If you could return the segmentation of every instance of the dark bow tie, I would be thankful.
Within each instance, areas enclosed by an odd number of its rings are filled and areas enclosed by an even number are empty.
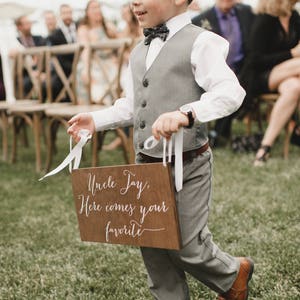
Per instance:
[[[154,38],[158,37],[164,41],[166,41],[167,38],[169,33],[169,30],[165,24],[162,24],[152,28],[145,28],[143,32],[145,37],[144,43],[145,45],[149,45]]]

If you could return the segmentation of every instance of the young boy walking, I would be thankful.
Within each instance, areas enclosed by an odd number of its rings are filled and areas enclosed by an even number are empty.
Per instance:
[[[158,140],[162,137],[169,138],[182,127],[184,128],[183,149],[183,189],[176,193],[176,199],[183,247],[180,251],[152,248],[140,248],[148,274],[150,290],[156,300],[190,300],[185,271],[219,294],[218,299],[234,300],[244,300],[248,298],[248,283],[251,278],[254,266],[250,258],[235,258],[221,251],[214,243],[207,225],[210,205],[212,168],[212,154],[209,148],[205,123],[232,113],[241,105],[245,94],[234,74],[225,62],[229,44],[221,37],[192,25],[187,10],[190,0],[133,0],[131,6],[145,34],[145,40],[136,46],[131,53],[127,84],[125,88],[126,97],[116,101],[114,106],[101,111],[76,115],[69,122],[70,126],[68,132],[77,142],[79,129],[88,129],[91,133],[121,126],[134,125],[134,144],[137,163],[144,163],[161,161],[163,153],[161,143],[151,150],[143,148],[145,140],[152,135]]]

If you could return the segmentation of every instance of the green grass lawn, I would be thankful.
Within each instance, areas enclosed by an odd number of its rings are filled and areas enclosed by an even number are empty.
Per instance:
[[[140,256],[139,249],[135,247],[80,242],[76,213],[72,197],[71,183],[67,170],[42,182],[37,182],[40,175],[35,173],[33,145],[29,148],[20,147],[18,163],[14,164],[0,162],[0,299],[80,299],[135,300],[152,299],[147,287],[146,273]],[[272,158],[264,168],[253,168],[252,163],[254,154],[233,154],[230,149],[214,150],[214,182],[213,203],[209,224],[216,243],[224,250],[236,256],[251,256],[257,264],[251,285],[250,299],[279,300],[283,299],[292,300],[300,299],[300,216],[300,149],[291,145],[290,160],[284,161],[281,157],[281,140],[272,151]],[[188,277],[191,290],[191,299],[215,299],[215,294],[192,278]],[[121,150],[100,153],[101,165],[119,164],[124,163]],[[67,155],[68,141],[64,131],[60,131],[58,149],[53,168]],[[81,166],[89,166],[90,158],[90,148],[86,145],[84,161]]]

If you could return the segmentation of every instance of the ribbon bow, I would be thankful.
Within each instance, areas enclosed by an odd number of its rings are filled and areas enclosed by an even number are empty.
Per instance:
[[[78,169],[80,162],[82,154],[82,149],[89,139],[91,139],[91,133],[87,130],[83,129],[79,131],[80,140],[72,150],[72,139],[70,136],[70,152],[61,164],[56,168],[38,180],[40,181],[48,177],[56,174],[69,165],[69,170],[70,172],[75,169]],[[175,186],[178,193],[181,190],[183,185],[183,162],[182,158],[183,144],[183,130],[181,127],[178,132],[174,134],[175,146]],[[168,142],[164,137],[163,142],[163,165],[166,166],[167,148],[168,145],[168,157],[170,163],[171,161],[173,144],[172,143],[172,137]],[[144,143],[145,149],[151,149],[155,147],[159,142],[151,135]],[[72,162],[74,159],[74,164],[72,167]]]
[[[69,169],[70,173],[71,173],[73,169],[78,169],[80,162],[82,154],[82,149],[84,146],[92,136],[89,131],[85,129],[81,129],[78,134],[80,138],[80,140],[72,150],[72,139],[70,136],[70,152],[69,154],[59,166],[39,179],[39,182],[47,177],[48,177],[56,174],[69,165]],[[74,159],[74,164],[72,167],[72,162]]]
[[[143,32],[145,37],[144,43],[145,45],[149,45],[154,38],[159,37],[162,41],[166,41],[167,38],[169,34],[169,30],[165,24],[162,24],[152,28],[145,28]]]
[[[163,137],[163,165],[166,166],[166,159],[167,153],[166,155],[167,150],[166,149],[168,145],[168,156],[169,162],[171,162],[172,154],[172,150],[173,144],[172,139],[174,135],[175,145],[174,149],[175,155],[175,186],[178,193],[181,189],[182,191],[183,183],[183,161],[182,157],[183,149],[183,128],[180,128],[178,132],[172,136],[170,140],[168,142],[165,137],[164,139]],[[155,136],[150,136],[144,143],[144,148],[147,150],[154,148],[159,142],[153,137]]]

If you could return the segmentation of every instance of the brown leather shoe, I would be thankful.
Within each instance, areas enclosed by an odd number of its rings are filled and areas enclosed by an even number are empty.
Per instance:
[[[240,267],[238,275],[230,290],[223,294],[219,295],[217,299],[220,300],[247,300],[248,298],[248,284],[251,279],[254,268],[254,262],[249,258],[241,257],[243,258],[238,258],[240,261]]]

